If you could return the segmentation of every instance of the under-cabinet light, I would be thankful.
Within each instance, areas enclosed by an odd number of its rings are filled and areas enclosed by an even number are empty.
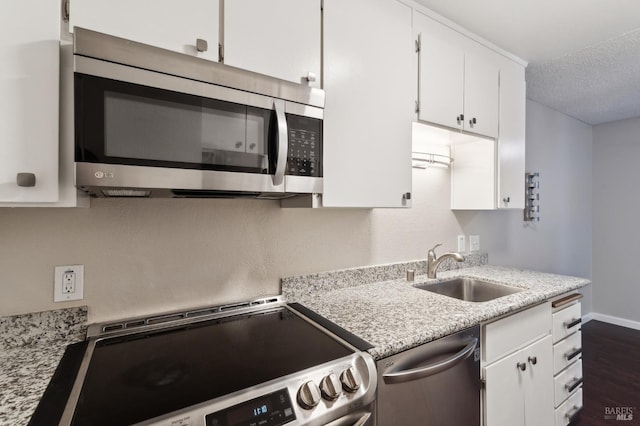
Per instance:
[[[425,152],[417,152],[413,151],[412,154],[412,168],[425,169],[431,167],[438,167],[445,168],[449,167],[453,160],[451,157],[444,155]]]

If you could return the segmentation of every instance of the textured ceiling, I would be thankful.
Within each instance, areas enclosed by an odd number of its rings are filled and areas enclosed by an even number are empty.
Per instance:
[[[640,0],[459,0],[416,0],[428,8],[529,62],[527,70],[527,97],[587,123],[594,124],[640,116]]]

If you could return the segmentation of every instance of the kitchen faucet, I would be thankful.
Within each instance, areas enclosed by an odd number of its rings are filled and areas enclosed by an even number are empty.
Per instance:
[[[433,248],[428,251],[427,262],[427,274],[428,278],[436,278],[436,272],[438,268],[442,261],[448,258],[451,258],[459,262],[463,262],[465,259],[461,254],[452,252],[448,252],[442,255],[438,258],[435,253],[436,248],[442,245],[441,243],[437,243]]]

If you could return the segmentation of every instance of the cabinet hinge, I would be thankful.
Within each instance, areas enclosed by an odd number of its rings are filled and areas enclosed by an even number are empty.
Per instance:
[[[415,103],[415,113],[419,113],[420,109],[420,105],[418,100],[416,100]]]
[[[67,22],[69,21],[70,13],[70,0],[63,0],[62,3],[62,15],[63,21]]]
[[[420,52],[421,47],[421,43],[420,38],[419,38],[415,40],[415,50],[417,53]]]
[[[219,43],[218,48],[218,54],[219,58],[218,59],[219,63],[224,63],[224,48],[223,44]]]

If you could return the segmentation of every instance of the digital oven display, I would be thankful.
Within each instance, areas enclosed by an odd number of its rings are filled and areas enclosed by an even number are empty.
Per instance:
[[[295,414],[292,407],[288,393],[286,388],[272,393],[205,416],[207,426],[251,426],[255,425],[268,426],[280,426],[295,420]]]

